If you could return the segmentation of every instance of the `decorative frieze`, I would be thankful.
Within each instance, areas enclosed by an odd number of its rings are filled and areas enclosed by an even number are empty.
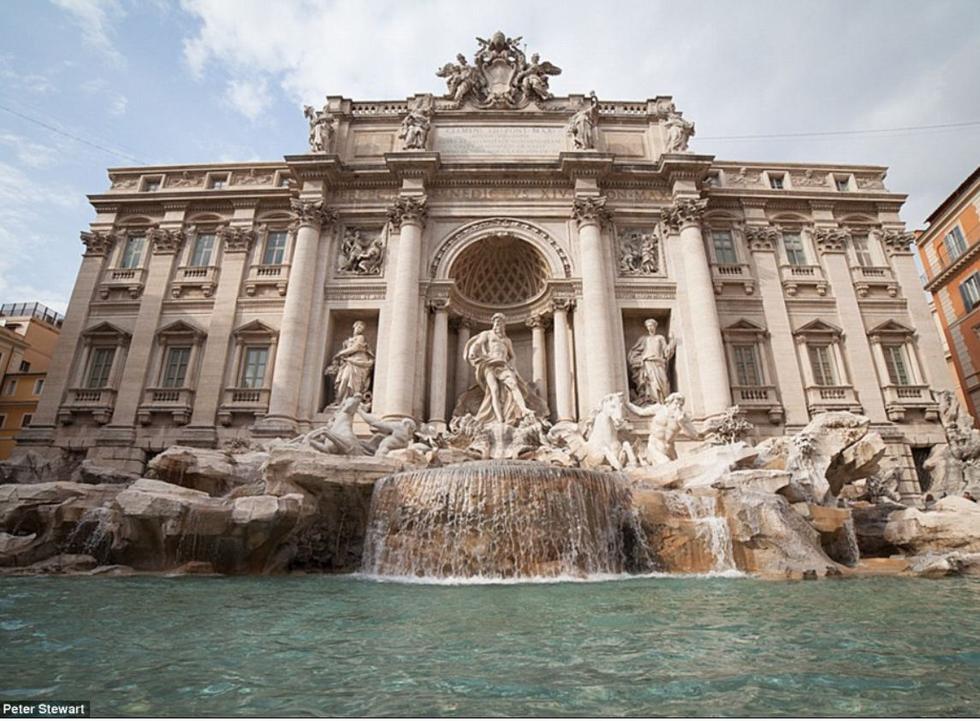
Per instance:
[[[662,211],[664,220],[668,227],[673,230],[680,230],[686,227],[700,225],[708,200],[699,198],[685,198],[676,200],[674,204]]]
[[[595,223],[601,226],[607,223],[611,220],[611,212],[606,208],[607,196],[598,196],[596,197],[588,197],[576,198],[573,202],[572,212],[573,216],[580,226],[590,223]]]
[[[660,239],[656,228],[644,229],[631,228],[620,231],[618,238],[618,249],[619,255],[618,262],[620,276],[650,276],[659,275],[661,271],[660,254]]]
[[[427,199],[424,197],[401,196],[395,200],[388,210],[388,217],[390,222],[396,227],[400,227],[408,223],[415,223],[420,225],[424,225],[427,217]]]

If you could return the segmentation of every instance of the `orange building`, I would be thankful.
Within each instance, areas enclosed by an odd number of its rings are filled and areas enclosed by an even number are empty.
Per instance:
[[[980,419],[980,305],[980,166],[927,218],[928,228],[919,234],[916,241],[921,261],[926,272],[926,290],[932,294],[939,324],[946,338],[960,388],[960,396],[975,419]]]
[[[39,303],[17,303],[0,306],[0,397],[0,459],[8,459],[15,444],[14,437],[22,428],[29,426],[45,382],[49,364],[63,321],[62,315]]]

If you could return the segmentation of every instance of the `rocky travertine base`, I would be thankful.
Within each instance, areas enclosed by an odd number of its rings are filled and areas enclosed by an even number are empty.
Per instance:
[[[396,452],[384,458],[333,456],[308,448],[272,443],[267,450],[239,453],[174,446],[152,460],[143,478],[84,462],[28,456],[0,466],[0,518],[0,573],[36,574],[217,573],[352,572],[361,568],[377,480],[402,471],[442,467],[466,487],[467,457],[445,448],[429,453]],[[625,546],[639,543],[654,569],[674,573],[749,573],[768,578],[795,578],[882,573],[938,576],[977,573],[980,568],[980,506],[964,497],[947,496],[923,509],[909,508],[889,499],[861,500],[852,490],[875,471],[884,446],[862,417],[838,413],[822,415],[795,437],[771,439],[753,448],[744,443],[702,447],[671,463],[628,469],[617,476],[630,503],[631,522],[622,524]],[[513,513],[550,519],[546,510],[516,503]],[[478,553],[458,567],[479,573]],[[520,484],[540,483],[534,472],[521,473]],[[474,502],[495,494],[473,485]],[[542,534],[572,533],[553,522]],[[388,498],[393,514],[404,492]],[[58,467],[71,480],[49,479]],[[434,527],[444,522],[437,513],[428,519]]]

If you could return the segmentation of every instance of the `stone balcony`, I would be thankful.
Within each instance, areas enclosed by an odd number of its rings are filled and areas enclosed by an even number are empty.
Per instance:
[[[248,414],[257,419],[265,416],[268,410],[271,390],[267,388],[248,388],[230,387],[225,389],[223,400],[218,411],[218,419],[221,424],[226,426],[231,424],[234,413]]]
[[[290,269],[289,264],[278,264],[274,265],[260,264],[253,264],[250,268],[244,284],[246,296],[255,296],[259,288],[264,286],[275,288],[279,296],[285,296],[288,285],[288,280]]]
[[[747,295],[753,294],[756,286],[755,279],[751,276],[751,265],[744,263],[711,263],[711,269],[713,286],[716,295],[722,295],[725,285],[734,285],[741,286]]]
[[[898,293],[898,285],[889,266],[851,266],[852,279],[856,292],[860,298],[866,298],[872,289],[880,288],[887,293],[889,297],[896,297]]]
[[[111,388],[70,388],[66,399],[58,413],[59,422],[65,425],[70,425],[77,414],[90,414],[96,422],[101,425],[108,423],[111,418],[118,390]]]
[[[147,388],[144,392],[144,397],[137,414],[138,422],[143,425],[149,425],[153,413],[171,413],[175,425],[185,425],[189,422],[193,406],[194,392],[191,388]]]
[[[797,295],[801,287],[812,287],[820,297],[826,295],[828,284],[820,265],[791,265],[785,264],[780,266],[780,274],[784,290],[787,295],[793,297]]]
[[[178,269],[175,277],[171,285],[171,295],[175,298],[182,297],[187,289],[198,289],[205,298],[211,297],[217,286],[219,271],[218,266],[211,265],[209,266],[182,266]]]
[[[882,389],[889,421],[898,422],[904,421],[907,411],[914,409],[920,409],[925,415],[927,420],[938,420],[938,405],[928,385],[884,385]]]
[[[769,422],[774,424],[781,423],[784,417],[784,411],[775,386],[742,386],[736,385],[731,387],[734,404],[739,406],[743,410],[749,412],[755,411],[766,412]]]
[[[139,298],[142,293],[145,284],[146,268],[131,268],[127,269],[118,268],[107,270],[98,287],[99,297],[103,300],[108,300],[113,291],[119,291],[133,299]]]
[[[853,387],[846,384],[836,386],[810,386],[806,387],[807,405],[811,414],[821,412],[842,410],[860,414],[864,413]]]

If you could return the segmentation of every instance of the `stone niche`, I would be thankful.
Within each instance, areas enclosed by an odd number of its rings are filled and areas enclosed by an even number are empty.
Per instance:
[[[355,309],[349,310],[329,310],[329,324],[330,330],[323,362],[320,371],[321,375],[320,396],[317,403],[317,411],[334,401],[334,391],[333,378],[322,375],[333,357],[341,350],[345,341],[351,336],[354,322],[359,321],[365,324],[365,336],[368,346],[375,355],[375,367],[372,374],[377,374],[377,363],[378,325],[379,311],[371,309],[359,310]],[[376,378],[372,379],[372,393]]]
[[[630,377],[629,382],[631,399],[635,398],[632,378],[628,363],[628,357],[630,350],[639,338],[647,334],[644,324],[647,319],[651,318],[657,321],[657,333],[669,338],[671,330],[670,315],[669,311],[662,309],[623,309],[622,318],[624,338],[625,355],[623,362],[627,369],[627,373]],[[668,363],[668,374],[672,389],[678,390],[676,366],[676,356]]]

